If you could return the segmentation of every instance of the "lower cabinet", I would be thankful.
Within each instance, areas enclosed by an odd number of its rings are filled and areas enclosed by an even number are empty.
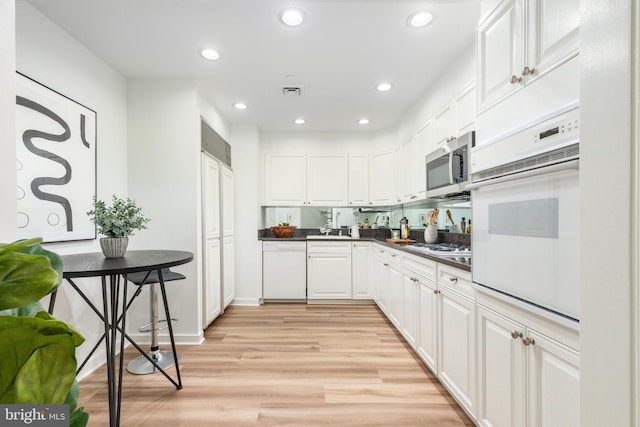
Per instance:
[[[527,318],[522,318],[518,321],[478,304],[478,372],[479,394],[478,419],[481,426],[492,427],[505,427],[530,426],[534,427],[551,426],[576,427],[580,425],[580,393],[579,352],[536,329],[535,320],[527,322]],[[575,338],[577,344],[577,332]]]
[[[394,262],[390,262],[388,269],[389,273],[388,274],[388,317],[400,332],[402,332],[403,306],[404,301],[403,294],[403,275],[399,266]]]
[[[425,279],[418,277],[418,327],[417,350],[420,357],[425,363],[434,373],[438,373],[438,291],[436,287],[436,283],[431,280]]]
[[[352,299],[352,268],[351,247],[349,242],[307,242],[307,300],[320,299]]]
[[[475,414],[475,378],[476,374],[475,365],[475,301],[452,291],[438,283],[438,302],[440,311],[439,320],[439,331],[438,376],[443,383],[457,399],[460,404],[471,414]]]
[[[389,276],[389,263],[387,250],[374,246],[375,257],[374,258],[374,295],[373,293],[374,300],[380,309],[386,314],[388,313],[388,298]]]
[[[364,241],[362,242],[356,242],[352,243],[352,285],[353,299],[371,299],[373,293],[370,285],[372,276],[371,267],[372,267],[371,258],[372,260],[371,253],[372,243]]]

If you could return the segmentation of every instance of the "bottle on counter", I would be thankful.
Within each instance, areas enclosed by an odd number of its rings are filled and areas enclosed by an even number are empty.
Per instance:
[[[471,234],[471,219],[469,219],[468,224],[466,231],[467,234]]]
[[[369,227],[369,223],[368,218],[365,218],[363,227],[364,229],[368,229]]]
[[[402,239],[406,239],[407,233],[407,221],[405,217],[403,217],[400,222],[400,238]]]
[[[465,218],[466,217],[462,217],[461,224],[460,223],[461,233],[466,233],[467,226]]]

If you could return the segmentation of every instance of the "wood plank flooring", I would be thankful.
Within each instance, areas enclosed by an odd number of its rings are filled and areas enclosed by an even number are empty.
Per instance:
[[[124,374],[121,423],[122,427],[137,426],[327,426],[423,426],[446,427],[474,425],[433,375],[415,355],[375,305],[333,305],[268,304],[258,307],[231,307],[207,329],[205,344],[198,346],[178,346],[184,388],[178,392],[161,374],[143,375]],[[108,426],[106,372],[104,366],[80,382],[80,402],[90,414],[89,427]],[[125,351],[125,363],[138,355],[134,348]],[[175,368],[170,368],[169,373],[175,376]]]

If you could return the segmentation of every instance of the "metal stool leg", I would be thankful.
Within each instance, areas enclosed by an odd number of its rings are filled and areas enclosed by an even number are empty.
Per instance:
[[[151,348],[148,354],[160,368],[165,369],[172,367],[177,364],[172,351],[160,351],[158,343],[158,332],[159,328],[158,311],[158,294],[157,283],[149,284],[150,288],[151,334]],[[139,356],[128,364],[127,371],[133,374],[143,375],[161,372],[148,359],[143,356]],[[171,318],[166,321],[171,323]]]

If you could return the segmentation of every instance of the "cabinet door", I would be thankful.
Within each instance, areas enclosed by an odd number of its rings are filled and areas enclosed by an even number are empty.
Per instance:
[[[352,299],[351,273],[351,254],[349,250],[349,253],[307,253],[307,281],[308,299]]]
[[[389,205],[395,203],[395,175],[394,152],[370,154],[369,180],[370,202],[371,205]]]
[[[346,154],[308,154],[307,159],[307,204],[315,206],[347,206],[348,202],[348,160]]]
[[[436,284],[431,280],[420,278],[419,285],[419,293],[418,298],[419,302],[418,319],[419,323],[418,330],[419,332],[417,346],[418,352],[422,359],[433,372],[438,372],[437,334],[438,328],[438,318]]]
[[[405,272],[403,275],[403,298],[402,313],[403,317],[401,322],[402,326],[402,333],[408,343],[412,348],[416,349],[418,322],[417,316],[418,310],[418,278],[409,273]]]
[[[525,366],[524,361],[525,353],[521,338],[525,331],[524,326],[481,306],[478,306],[478,410],[477,417],[482,427],[525,427]]]
[[[352,244],[352,279],[353,299],[370,299],[371,297],[370,285],[371,279],[371,242],[356,242]]]
[[[433,118],[435,137],[435,149],[442,145],[448,140],[455,137],[455,114],[452,103],[449,103],[438,113]]]
[[[369,204],[369,154],[349,154],[349,180],[349,206],[365,206]]]
[[[385,256],[386,252],[385,250],[378,248],[374,248],[376,253],[374,271],[375,271],[374,284],[374,299],[381,310],[386,314],[388,313],[388,293],[389,271],[389,263]]]
[[[219,166],[217,160],[204,153],[202,155],[202,190],[204,226],[204,230],[205,239],[216,239],[220,237],[220,184]]]
[[[529,426],[534,427],[552,426],[575,427],[580,426],[580,387],[579,354],[568,347],[533,330],[529,329],[526,334],[528,338],[534,340],[527,346],[529,371],[528,380],[528,402]]]
[[[405,139],[399,149],[396,161],[398,174],[397,187],[397,194],[401,202],[411,201],[417,199],[416,160],[417,147],[415,135],[412,135]]]
[[[521,82],[512,82],[512,76],[520,77],[522,73],[524,58],[524,13],[522,0],[505,0],[484,22],[479,25],[476,38],[477,44],[476,50],[477,58],[478,112],[497,102],[518,88],[522,86]]]
[[[206,328],[221,312],[221,302],[220,298],[221,292],[221,248],[219,239],[206,240],[205,247],[205,275],[204,280],[205,284],[204,289],[204,327]]]
[[[400,332],[402,328],[401,322],[403,317],[403,275],[399,266],[391,262],[389,266],[388,293],[389,299],[389,306],[388,317]]]
[[[474,130],[476,109],[476,86],[474,81],[465,86],[465,88],[454,98],[455,116],[456,131],[455,133],[457,137]]]
[[[221,185],[222,195],[221,199],[222,217],[222,232],[224,236],[229,236],[234,234],[234,180],[233,171],[227,167],[221,166]]]
[[[439,371],[439,378],[456,397],[459,403],[471,413],[475,415],[475,303],[471,300],[461,296],[441,286],[440,291],[440,312]]]
[[[235,236],[228,236],[223,238],[223,269],[222,280],[223,298],[224,308],[226,308],[233,300],[235,296]]]
[[[306,204],[306,154],[293,154],[267,153],[265,156],[265,205],[270,206],[298,206]]]
[[[525,65],[534,70],[527,78],[527,83],[535,80],[578,54],[579,46],[580,0],[529,0],[528,5],[527,61]]]
[[[425,156],[433,151],[431,142],[430,135],[432,132],[431,120],[418,129],[415,137],[416,141],[416,172],[415,176],[416,180],[416,188],[418,199],[426,199],[426,169]]]

